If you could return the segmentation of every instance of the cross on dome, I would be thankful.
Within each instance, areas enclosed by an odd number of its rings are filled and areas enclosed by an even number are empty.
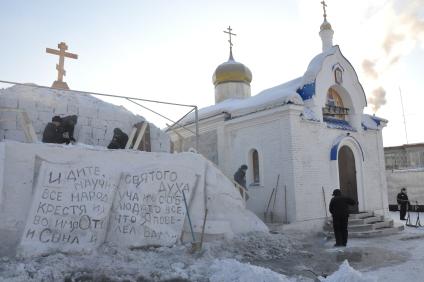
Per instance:
[[[324,19],[325,22],[327,17],[326,11],[327,3],[326,5],[325,0],[321,1],[321,3],[323,7],[324,15],[323,13]]]
[[[230,56],[229,60],[235,60],[233,59],[232,50],[232,45],[233,47],[232,39],[232,35],[236,36],[236,34],[231,32],[232,30],[231,26],[230,26],[226,29],[229,31],[223,31],[223,32],[228,34],[229,36],[229,40],[228,40],[230,47]]]

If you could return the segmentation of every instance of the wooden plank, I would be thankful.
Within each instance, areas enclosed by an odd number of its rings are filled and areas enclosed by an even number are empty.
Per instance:
[[[137,128],[135,127],[133,127],[132,131],[125,147],[125,149],[129,149],[131,146],[133,142],[133,140],[137,131]]]
[[[28,115],[25,111],[20,111],[22,112],[19,112],[20,119],[19,119],[25,135],[27,140],[29,143],[33,143],[37,142],[37,136]]]
[[[136,151],[138,149],[145,132],[148,124],[147,122],[143,122],[142,127],[141,127],[139,132],[135,143],[133,147]]]

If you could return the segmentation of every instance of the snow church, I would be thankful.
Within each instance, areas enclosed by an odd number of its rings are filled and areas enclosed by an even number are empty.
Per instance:
[[[387,124],[386,120],[362,113],[367,104],[366,95],[353,66],[343,55],[339,46],[332,43],[334,32],[324,13],[324,19],[319,32],[322,42],[322,52],[313,58],[303,75],[293,80],[262,91],[251,97],[250,84],[252,80],[252,74],[248,67],[235,60],[232,53],[231,34],[230,27],[230,53],[228,61],[218,66],[212,76],[215,89],[215,105],[201,109],[198,114],[200,135],[198,151],[214,163],[230,178],[242,164],[248,165],[246,180],[249,198],[246,206],[264,220],[268,220],[269,212],[274,217],[273,221],[282,223],[309,222],[321,223],[328,214],[328,206],[333,188],[340,188],[344,194],[356,199],[359,204],[351,212],[371,211],[383,216],[388,209],[382,130]],[[194,115],[183,120],[184,127],[175,127],[169,129],[174,151],[185,151],[194,146],[194,137],[186,128],[194,130],[195,122]]]

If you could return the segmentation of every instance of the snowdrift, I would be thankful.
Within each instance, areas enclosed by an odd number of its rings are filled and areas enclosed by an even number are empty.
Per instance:
[[[205,228],[205,239],[221,238],[252,231],[267,231],[267,227],[251,212],[245,209],[245,203],[231,181],[211,163],[200,155],[191,153],[170,154],[166,153],[152,153],[128,150],[108,150],[101,148],[82,146],[69,146],[49,144],[30,144],[15,142],[0,142],[0,256],[35,256],[59,252],[70,253],[89,253],[105,242],[111,242],[124,247],[134,248],[153,245],[169,246],[192,237],[187,212],[190,216],[194,234],[199,241],[206,209],[208,213]]]

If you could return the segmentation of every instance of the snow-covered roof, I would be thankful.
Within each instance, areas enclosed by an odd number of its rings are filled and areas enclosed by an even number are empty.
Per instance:
[[[309,84],[314,83],[316,78],[322,67],[323,61],[324,63],[325,58],[331,55],[334,55],[339,48],[337,45],[315,56],[311,61],[308,66],[306,71],[303,76],[302,81],[302,86],[305,85]]]
[[[231,118],[242,116],[248,114],[273,108],[290,103],[300,105],[304,105],[304,101],[311,99],[315,94],[315,87],[316,79],[322,68],[324,62],[326,58],[340,52],[339,46],[335,45],[327,50],[315,56],[310,62],[303,76],[279,85],[265,90],[251,97],[243,99],[228,99],[217,104],[206,107],[199,110],[199,120],[203,120],[217,115],[226,114]],[[362,124],[364,129],[370,129],[377,130],[381,122],[388,122],[383,119],[378,118],[374,116],[364,116]],[[305,108],[302,116],[304,120],[319,121],[314,112],[310,108]],[[327,122],[331,127],[349,130],[354,130],[349,124],[342,124],[335,122]],[[189,124],[194,122],[195,115],[193,113],[181,121],[182,124]]]
[[[387,120],[381,118],[374,115],[372,116],[367,114],[363,114],[362,117],[362,127],[366,130],[370,129],[371,130],[376,130],[380,129],[378,128],[381,124],[382,123],[387,123]]]
[[[258,94],[247,99],[228,99],[220,103],[200,109],[199,112],[199,120],[209,118],[223,113],[227,113],[233,117],[241,116],[250,113],[264,110],[290,103],[295,104],[302,105],[303,101],[300,95],[296,92],[301,84],[302,77],[296,79],[263,91]],[[182,121],[183,124],[188,124],[194,122],[194,114],[191,114]]]
[[[303,76],[274,87],[265,90],[247,99],[228,99],[217,104],[206,107],[199,110],[199,120],[205,119],[225,113],[233,118],[255,112],[261,111],[290,103],[294,104],[303,105],[303,101],[311,98],[315,92],[315,80],[322,67],[325,58],[336,53],[339,48],[337,45],[328,50],[315,56],[311,61],[306,71]],[[194,123],[194,113],[193,113],[181,121],[182,124]]]

